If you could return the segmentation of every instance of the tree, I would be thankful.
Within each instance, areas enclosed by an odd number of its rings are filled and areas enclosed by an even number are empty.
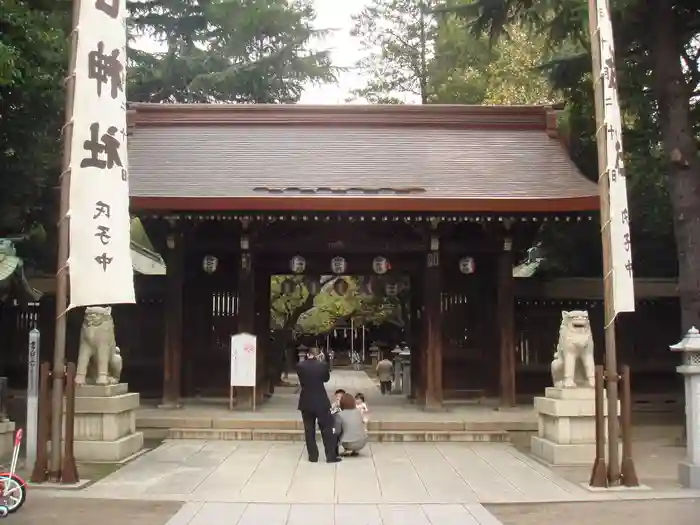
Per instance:
[[[538,67],[546,56],[546,39],[542,37],[533,38],[525,31],[517,27],[512,28],[509,39],[500,42],[492,49],[487,38],[469,33],[463,20],[450,14],[440,13],[435,17],[435,0],[374,0],[355,17],[353,35],[359,37],[366,54],[355,66],[368,77],[366,86],[353,92],[354,96],[372,103],[402,103],[407,95],[419,98],[422,103],[505,104],[527,104],[551,102],[551,89],[544,74]]]
[[[149,0],[130,2],[132,16],[129,27],[131,35],[129,101],[197,103],[202,102],[273,103],[292,103],[298,101],[307,81],[322,82],[335,80],[328,52],[309,50],[311,40],[323,33],[311,27],[315,15],[311,1],[305,0]],[[133,36],[146,35],[156,39],[165,46],[164,52],[147,52],[133,48]]]
[[[389,297],[384,294],[362,293],[360,279],[353,277],[323,276],[319,279],[305,276],[277,276],[272,278],[271,289],[271,320],[274,329],[289,333],[294,330],[309,334],[319,334],[328,332],[343,321],[351,318],[362,324],[380,324],[387,322],[402,323],[401,314],[402,310],[401,301],[398,297]],[[340,279],[346,283],[347,289],[342,295],[333,289]],[[311,287],[312,282],[316,283],[317,287]],[[381,279],[377,283],[381,288]]]
[[[353,17],[355,25],[352,35],[360,38],[365,55],[355,66],[368,78],[366,86],[352,92],[355,97],[366,99],[369,103],[402,103],[401,95],[412,95],[418,97],[422,103],[427,103],[429,98],[427,64],[431,54],[431,46],[434,39],[434,26],[428,13],[434,0],[372,0],[361,12]]]
[[[0,12],[0,123],[0,235],[26,232],[54,222],[52,201],[54,196],[51,190],[55,187],[60,171],[61,150],[60,145],[60,131],[63,123],[64,87],[68,59],[66,38],[70,17],[70,2],[59,0],[52,2],[4,0]]]
[[[654,171],[657,165],[663,174],[663,181],[668,192],[678,259],[678,273],[683,331],[700,322],[700,188],[700,160],[698,156],[699,118],[698,96],[700,88],[700,50],[698,44],[700,29],[700,5],[694,0],[620,0],[611,2],[616,44],[616,60],[626,132],[625,136],[626,150],[641,152],[646,144],[646,162],[631,162],[629,168]],[[579,87],[590,101],[591,89],[591,74],[583,74],[584,67],[590,72],[587,1],[583,0],[556,0],[552,2],[534,2],[530,0],[481,0],[453,10],[470,21],[472,31],[477,34],[487,33],[492,41],[497,41],[508,24],[521,24],[538,32],[546,31],[552,44],[568,43],[571,51],[578,48],[578,53],[571,52],[568,57],[551,64],[552,73],[562,78],[583,78],[586,82]],[[662,204],[662,188],[658,180],[651,177],[639,179],[644,190]],[[663,205],[653,211],[663,217]],[[580,95],[577,111],[580,116],[582,107]]]
[[[521,27],[516,26],[508,28],[508,37],[497,42],[494,46],[490,46],[488,39],[480,35],[475,35],[467,30],[467,25],[461,18],[442,13],[437,24],[434,57],[430,62],[428,70],[432,101],[442,103],[489,104],[542,104],[554,102],[552,88],[541,66],[549,54],[546,38],[540,35],[531,35]]]

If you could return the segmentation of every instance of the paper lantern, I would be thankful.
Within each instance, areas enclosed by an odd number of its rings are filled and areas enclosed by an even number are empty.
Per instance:
[[[305,258],[297,255],[292,258],[290,262],[290,268],[293,273],[298,274],[303,273],[306,269],[306,262]]]
[[[473,257],[462,257],[459,262],[459,267],[460,271],[464,274],[473,274],[475,271],[475,261]]]
[[[346,272],[347,266],[346,260],[342,257],[334,257],[331,261],[331,269],[334,274],[342,274]]]
[[[385,274],[390,269],[390,265],[388,260],[385,257],[379,256],[374,258],[372,262],[372,266],[373,270],[376,274],[381,275]]]
[[[203,258],[202,265],[203,270],[208,274],[212,274],[217,271],[218,265],[218,259],[214,256],[208,255]]]

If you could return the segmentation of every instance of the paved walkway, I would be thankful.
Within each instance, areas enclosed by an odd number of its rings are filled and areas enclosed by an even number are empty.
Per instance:
[[[453,504],[441,505],[361,505],[265,504],[207,503],[187,503],[166,525],[346,525],[502,525],[499,521],[480,504],[460,505]]]
[[[345,369],[334,369],[325,389],[331,397],[336,389],[341,388],[354,395],[359,392],[364,394],[371,413],[371,420],[377,422],[413,421],[428,422],[468,422],[472,424],[497,422],[509,422],[515,426],[524,425],[529,429],[535,428],[536,418],[532,405],[517,407],[505,410],[497,410],[497,404],[490,402],[455,405],[447,405],[445,412],[427,412],[410,403],[406,397],[401,395],[381,395],[377,381],[370,377],[365,372]],[[240,409],[228,411],[228,399],[186,399],[184,408],[174,409],[165,409],[143,404],[137,412],[138,424],[149,427],[149,420],[163,418],[172,418],[172,426],[177,426],[178,422],[187,419],[195,420],[204,418],[259,420],[269,419],[299,421],[299,414],[297,410],[298,394],[295,387],[277,387],[273,396],[259,407],[256,412]],[[289,381],[296,382],[296,377],[291,373]]]
[[[403,504],[564,501],[585,499],[592,496],[590,492],[557,476],[508,444],[440,443],[370,443],[363,456],[347,459],[340,464],[310,463],[306,460],[303,444],[295,442],[217,441],[171,440],[82,492],[88,496],[211,502],[271,503],[302,503]]]

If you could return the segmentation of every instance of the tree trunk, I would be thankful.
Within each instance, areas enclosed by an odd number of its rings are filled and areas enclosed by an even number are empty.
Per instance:
[[[690,91],[683,74],[680,57],[683,43],[679,41],[677,28],[678,22],[672,8],[672,3],[667,0],[653,0],[651,12],[652,43],[651,50],[654,62],[654,86],[658,103],[659,119],[664,149],[669,165],[667,182],[674,214],[674,226],[677,249],[679,277],[679,291],[682,314],[682,328],[683,334],[692,326],[700,327],[700,162],[691,124],[690,109]]]

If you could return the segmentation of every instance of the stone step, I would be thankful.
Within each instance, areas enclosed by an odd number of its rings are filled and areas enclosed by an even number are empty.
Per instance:
[[[195,439],[241,441],[304,441],[304,430],[296,429],[206,428],[169,428],[164,436],[168,439]],[[495,430],[472,431],[456,430],[452,431],[418,430],[407,431],[375,430],[368,431],[370,441],[375,442],[509,442],[508,432]],[[316,437],[320,437],[318,431]]]

